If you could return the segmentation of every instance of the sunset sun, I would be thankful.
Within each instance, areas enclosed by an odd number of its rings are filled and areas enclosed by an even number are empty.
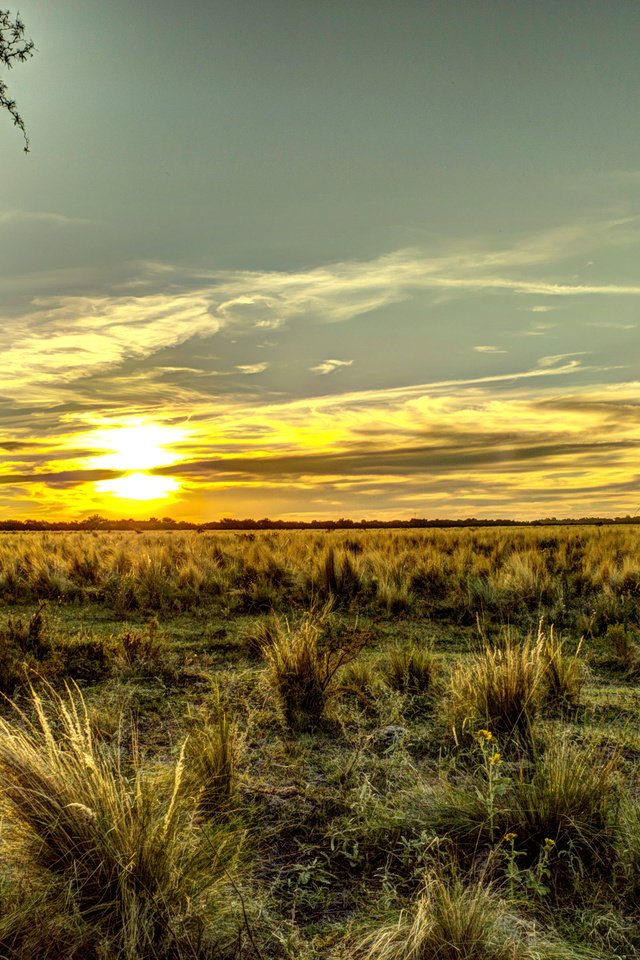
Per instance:
[[[171,447],[185,438],[185,432],[177,428],[141,421],[129,421],[120,425],[100,427],[88,437],[89,442],[101,452],[88,459],[93,468],[113,471],[122,475],[95,481],[95,491],[125,500],[142,501],[166,499],[177,492],[182,485],[175,477],[155,475],[152,471],[169,466],[179,460],[179,454]]]
[[[181,485],[175,478],[160,476],[142,472],[135,472],[114,480],[98,481],[95,488],[100,492],[110,494],[122,499],[141,501],[163,499],[179,490]]]

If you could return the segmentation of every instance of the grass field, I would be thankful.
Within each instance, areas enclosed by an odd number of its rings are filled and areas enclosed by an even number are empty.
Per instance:
[[[0,535],[0,734],[1,880],[0,956],[10,958],[176,958],[360,958],[366,960],[547,960],[638,957],[640,948],[640,528],[603,526],[401,531],[218,533],[40,533]]]

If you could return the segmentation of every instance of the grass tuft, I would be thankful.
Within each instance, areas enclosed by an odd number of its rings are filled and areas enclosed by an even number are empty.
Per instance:
[[[128,772],[115,755],[93,739],[87,708],[77,689],[62,696],[52,694],[49,703],[32,690],[30,705],[31,718],[17,710],[16,722],[0,719],[0,795],[10,843],[5,840],[5,859],[15,862],[46,891],[40,909],[49,908],[49,927],[57,917],[68,926],[75,921],[78,941],[94,944],[84,956],[179,958],[196,957],[194,943],[201,937],[205,919],[194,910],[202,877],[200,859],[189,828],[191,811],[180,790],[184,771],[184,749],[180,753],[166,789],[166,778],[144,775],[135,757]],[[225,882],[224,868],[231,860],[231,835],[217,836],[217,848],[207,856],[209,887]],[[21,942],[28,918],[16,911],[4,916],[0,925],[0,942]]]

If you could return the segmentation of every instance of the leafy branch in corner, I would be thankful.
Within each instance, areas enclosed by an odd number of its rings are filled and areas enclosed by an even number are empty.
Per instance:
[[[14,16],[7,10],[0,10],[0,64],[10,69],[17,63],[24,62],[33,55],[34,41],[25,39],[25,26],[19,15]],[[29,152],[29,142],[24,121],[17,108],[16,102],[9,95],[6,83],[0,77],[0,108],[6,109],[13,119],[15,125],[21,130],[24,140],[24,152]]]

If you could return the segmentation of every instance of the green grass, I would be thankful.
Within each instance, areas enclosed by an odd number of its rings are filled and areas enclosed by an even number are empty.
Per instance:
[[[0,679],[15,704],[0,704],[0,792],[3,869],[0,890],[0,955],[11,958],[79,957],[95,960],[153,957],[426,960],[434,958],[616,959],[638,956],[640,700],[634,666],[640,637],[636,584],[638,531],[596,529],[282,534],[19,536],[0,542]]]

